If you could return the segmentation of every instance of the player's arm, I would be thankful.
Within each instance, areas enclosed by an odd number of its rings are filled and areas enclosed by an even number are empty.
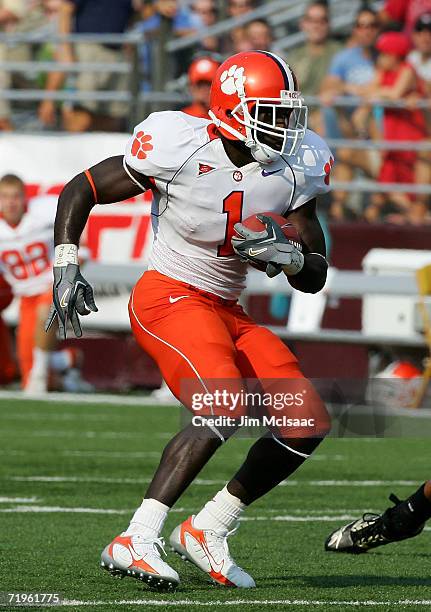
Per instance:
[[[123,156],[115,156],[107,159],[74,177],[64,188],[59,199],[54,228],[54,238],[55,246],[53,304],[46,326],[47,330],[57,317],[61,337],[66,338],[67,320],[71,322],[75,335],[79,338],[82,334],[78,315],[86,315],[93,311],[97,311],[91,286],[82,276],[79,269],[78,248],[80,237],[93,207],[96,203],[103,204],[117,202],[133,197],[151,187],[150,180],[123,164]]]
[[[103,204],[119,202],[137,195],[150,188],[151,184],[148,179],[128,166],[127,171],[123,165],[123,156],[116,156],[107,159],[74,177],[64,188],[60,196],[58,204],[54,230],[55,247],[61,244],[69,244],[78,245],[80,237],[87,221],[92,208],[96,204]]]
[[[308,202],[286,216],[295,227],[300,235],[303,246],[304,261],[302,269],[294,275],[285,272],[290,284],[296,289],[308,293],[315,293],[321,290],[324,286],[326,281],[328,265],[326,258],[326,246],[323,231],[316,213],[316,199],[313,199]]]

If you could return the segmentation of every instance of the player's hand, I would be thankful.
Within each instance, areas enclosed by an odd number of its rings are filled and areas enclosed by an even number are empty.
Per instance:
[[[267,264],[266,269],[266,275],[272,278],[278,274],[283,270],[287,275],[295,275],[301,270],[304,264],[304,256],[285,236],[280,226],[270,217],[263,215],[258,215],[258,217],[265,225],[266,229],[260,232],[256,232],[249,229],[239,222],[234,227],[239,237],[234,236],[231,242],[236,253],[243,259],[249,261],[259,261]]]
[[[57,317],[58,321],[60,339],[66,339],[68,320],[71,323],[75,336],[82,337],[82,331],[78,315],[87,315],[91,312],[98,312],[94,299],[93,289],[81,274],[79,265],[70,263],[66,266],[54,266],[53,303],[44,329],[48,331]]]

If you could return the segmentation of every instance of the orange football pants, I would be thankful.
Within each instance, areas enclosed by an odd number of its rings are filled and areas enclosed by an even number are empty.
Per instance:
[[[33,351],[35,344],[35,336],[37,323],[39,315],[39,310],[41,306],[50,305],[52,301],[52,290],[42,294],[31,296],[24,296],[20,299],[19,322],[17,333],[17,354],[21,372],[22,382],[22,386],[25,387],[33,364]]]
[[[260,379],[264,391],[304,391],[308,395],[301,405],[277,410],[269,409],[270,414],[300,417],[314,417],[319,429],[326,434],[328,427],[328,417],[325,407],[311,385],[303,376],[296,358],[282,341],[270,331],[254,322],[236,301],[229,301],[154,271],[146,271],[134,288],[129,303],[129,312],[132,330],[139,345],[156,361],[167,384],[173,393],[184,405],[193,411],[193,404],[190,392],[209,390],[228,387],[229,391],[240,392],[243,387],[243,379]],[[299,437],[317,435],[317,429],[311,434],[309,428],[284,427],[280,429],[282,437]],[[234,416],[241,416],[237,409]],[[266,384],[272,388],[265,389]],[[216,414],[226,414],[222,411]]]

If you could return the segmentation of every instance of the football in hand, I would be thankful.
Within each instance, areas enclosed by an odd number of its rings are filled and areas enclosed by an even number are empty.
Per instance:
[[[264,215],[272,218],[281,228],[284,234],[289,240],[298,250],[302,251],[302,244],[301,239],[294,225],[282,216],[272,212],[263,212],[258,215]],[[266,228],[265,224],[259,220],[257,215],[253,215],[242,221],[241,222],[244,226],[253,231],[260,232],[265,230]],[[266,263],[257,261],[253,262],[249,261],[251,266],[261,271],[266,271]]]

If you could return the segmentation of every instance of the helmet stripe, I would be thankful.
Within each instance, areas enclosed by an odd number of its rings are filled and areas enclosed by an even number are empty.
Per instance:
[[[285,89],[291,91],[297,91],[297,83],[296,78],[293,72],[287,63],[283,59],[276,55],[270,52],[266,51],[258,51],[272,58],[276,63],[280,69],[282,73],[285,84]]]

